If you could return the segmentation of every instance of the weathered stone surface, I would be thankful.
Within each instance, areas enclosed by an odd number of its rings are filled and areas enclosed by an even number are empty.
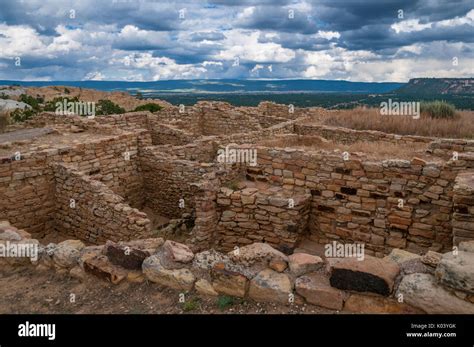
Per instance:
[[[198,253],[196,253],[193,262],[192,266],[199,269],[206,270],[211,270],[216,264],[221,263],[228,263],[231,259],[226,255],[212,249],[208,250]]]
[[[127,275],[126,271],[119,267],[115,266],[109,262],[107,257],[103,255],[97,255],[86,259],[83,263],[84,271],[98,277],[109,281],[114,284],[120,283]]]
[[[54,251],[53,258],[54,263],[58,266],[65,268],[69,268],[73,267],[78,264],[79,259],[81,254],[81,250],[85,247],[84,243],[78,240],[68,240],[58,243]]]
[[[289,263],[289,268],[292,273],[297,276],[300,276],[304,274],[309,272],[313,272],[318,270],[323,267],[324,262],[320,257],[304,253],[294,253],[288,257]]]
[[[272,259],[269,263],[269,267],[274,270],[278,272],[282,272],[285,271],[288,266],[288,264],[286,261],[279,259]]]
[[[437,252],[432,251],[428,251],[425,255],[423,255],[421,259],[422,263],[434,268],[437,267],[437,266],[441,260],[442,256],[442,254]]]
[[[439,285],[438,285],[434,276],[427,274],[417,274],[406,275],[402,280],[397,290],[396,297],[398,297],[402,293],[404,302],[405,302],[412,306],[419,308],[428,313],[435,314],[474,314],[474,305],[466,301],[460,299]]]
[[[193,252],[191,251],[189,247],[183,244],[170,240],[166,240],[162,247],[164,256],[170,260],[174,262],[187,263],[191,262],[194,256]]]
[[[289,302],[290,295],[293,291],[293,286],[288,276],[284,274],[282,274],[270,269],[266,269],[258,273],[250,282],[249,293],[249,297],[257,301],[276,302],[284,304],[288,304]]]
[[[70,269],[69,274],[72,277],[81,281],[81,282],[85,280],[86,276],[86,274],[84,270],[78,265]]]
[[[243,275],[239,273],[227,270],[222,266],[220,266],[224,264],[217,264],[213,269],[211,273],[212,279],[212,286],[218,293],[238,297],[244,297],[247,291],[248,285],[248,279]]]
[[[119,245],[124,246],[128,246],[128,247],[140,250],[147,252],[151,255],[157,252],[157,251],[164,243],[164,242],[163,238],[147,238],[145,239],[141,239],[129,241],[124,241],[118,242]]]
[[[269,261],[273,259],[280,259],[285,261],[289,260],[287,256],[281,252],[275,249],[266,243],[254,243],[247,246],[241,247],[239,249],[229,252],[228,255],[233,261],[240,263],[247,266],[252,265],[256,263],[263,263],[268,264]]]
[[[142,271],[134,270],[132,270],[127,272],[127,281],[134,283],[141,283],[145,282],[145,277]]]
[[[313,273],[297,278],[295,284],[295,289],[297,293],[305,298],[308,303],[327,308],[335,310],[342,310],[344,299],[344,292],[335,288],[331,287],[328,278],[322,274]]]
[[[192,289],[195,280],[194,276],[190,270],[185,268],[179,269],[166,269],[161,263],[159,255],[152,255],[144,260],[142,267],[143,272],[147,279],[158,284],[175,289],[188,291]]]
[[[391,260],[396,263],[400,264],[406,261],[414,259],[419,259],[421,256],[417,254],[409,252],[405,250],[394,248],[389,255],[384,258]]]
[[[208,281],[204,279],[199,279],[195,284],[195,288],[198,293],[202,295],[213,296],[218,296],[218,294],[214,289],[212,286],[212,284]]]
[[[87,246],[82,249],[80,257],[78,261],[79,265],[84,269],[84,262],[88,259],[93,258],[97,256],[102,254],[103,256],[103,252],[104,246],[102,245],[100,246]],[[49,253],[54,254],[54,249],[52,250],[46,250],[45,254]],[[47,246],[50,247],[55,247],[54,243]]]
[[[0,232],[0,240],[11,241],[20,241],[22,238],[16,230],[12,228],[10,229],[5,228],[3,232]]]
[[[424,313],[424,311],[406,304],[404,303],[399,303],[396,299],[372,295],[363,295],[352,293],[345,302],[344,307],[344,311],[347,311],[355,313],[380,314],[415,314]]]
[[[455,289],[466,292],[470,294],[474,294],[474,253],[460,251],[455,254],[451,252],[444,254],[435,271],[435,275],[443,284]]]
[[[459,246],[459,251],[463,251],[467,252],[474,253],[474,240],[472,241],[465,241],[460,243]]]
[[[376,258],[365,254],[364,260],[359,261],[355,258],[331,258],[328,260],[330,271],[330,282],[332,286],[344,290],[352,290],[362,292],[373,292],[387,296],[392,292],[395,279],[401,269],[396,263],[389,260]]]
[[[120,266],[126,269],[132,270],[136,270],[141,269],[142,263],[147,257],[151,255],[148,251],[145,251],[116,243],[111,241],[107,241],[104,248],[106,257],[107,256],[112,264]]]

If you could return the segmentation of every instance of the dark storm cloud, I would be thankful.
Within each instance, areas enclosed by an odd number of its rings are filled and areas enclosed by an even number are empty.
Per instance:
[[[357,63],[378,59],[381,64],[391,64],[391,59],[402,58],[412,62],[422,59],[442,59],[456,55],[468,60],[473,54],[474,32],[474,13],[466,17],[473,7],[473,0],[240,0],[167,1],[163,0],[0,0],[0,76],[41,77],[48,75],[52,78],[81,78],[90,73],[102,72],[109,78],[125,78],[139,74],[144,78],[156,75],[172,77],[187,76],[187,71],[199,74],[207,70],[207,77],[313,78],[312,74],[327,70],[325,78],[351,78]],[[25,62],[21,72],[5,68],[16,55],[21,55]],[[131,55],[139,57],[140,65],[126,67],[114,65]],[[232,64],[237,56],[241,62],[240,67]],[[403,10],[403,18],[398,18],[398,10]],[[397,67],[389,66],[386,71],[394,71]],[[183,10],[184,18],[179,18],[179,10]],[[70,18],[73,9],[75,17]],[[452,22],[441,23],[444,19]]]
[[[196,42],[207,40],[208,41],[219,41],[225,39],[225,35],[223,33],[216,31],[211,31],[209,32],[195,32],[191,33],[190,38],[191,41]]]

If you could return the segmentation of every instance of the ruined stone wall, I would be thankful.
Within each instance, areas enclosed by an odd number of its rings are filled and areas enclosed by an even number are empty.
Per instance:
[[[153,113],[147,112],[131,112],[129,113],[120,114],[114,115],[99,115],[93,118],[97,123],[102,124],[112,125],[115,127],[126,130],[145,129],[149,129],[148,118]]]
[[[286,192],[281,189],[268,189],[246,188],[239,191],[224,187],[217,193],[217,208],[219,219],[214,237],[214,244],[217,250],[229,251],[236,246],[241,246],[257,242],[265,242],[286,253],[294,249],[296,243],[306,231],[310,207],[311,195],[308,191],[297,194]]]
[[[467,171],[469,172],[460,173],[456,178],[456,183],[454,187],[454,194],[453,199],[454,205],[453,222],[452,220],[453,228],[453,244],[457,246],[460,242],[465,241],[474,240],[474,171]]]
[[[155,150],[174,156],[180,159],[187,160],[197,161],[207,163],[215,162],[217,157],[217,151],[219,147],[217,142],[218,138],[216,137],[205,137],[191,143],[180,146],[173,146],[169,145],[161,146],[157,146]]]
[[[194,106],[200,110],[200,120],[202,132],[203,135],[221,135],[234,134],[260,130],[262,128],[258,120],[247,113],[239,112],[239,109],[233,107],[229,104],[220,102],[200,102]]]
[[[195,140],[196,136],[191,133],[171,125],[162,124],[155,124],[150,120],[151,126],[150,124],[151,129],[150,130],[153,145],[170,145],[177,146],[186,144],[191,142]]]
[[[196,189],[192,184],[201,180],[203,174],[209,171],[206,166],[194,161],[185,160],[181,160],[174,156],[170,156],[159,151],[159,148],[150,147],[143,150],[140,160],[141,164],[144,184],[144,197],[146,202],[146,206],[151,208],[157,214],[171,218],[181,218],[182,213],[191,213],[194,207],[194,193]],[[182,198],[184,201],[184,207],[180,208],[179,203]]]
[[[253,180],[268,181],[290,190],[299,187],[311,188],[312,204],[309,228],[313,239],[326,244],[327,240],[364,241],[369,252],[381,256],[388,253],[392,247],[404,248],[416,252],[429,249],[438,250],[450,249],[452,242],[452,230],[451,219],[453,204],[452,200],[454,179],[466,167],[458,166],[461,161],[442,164],[428,163],[418,159],[410,161],[402,160],[366,161],[355,158],[346,161],[341,156],[330,153],[306,152],[292,149],[282,150],[257,147],[258,167],[248,168],[248,177]]]
[[[53,220],[51,216],[54,209],[54,182],[52,173],[52,169],[48,166],[49,158],[48,153],[21,153],[21,160],[17,160],[10,158],[2,158],[0,161],[0,219],[8,219],[20,228],[26,229],[29,233],[40,234],[52,231],[53,225]]]
[[[470,152],[473,157],[471,160],[474,160],[474,140],[450,139],[440,139],[429,143],[428,151],[434,155],[448,159],[453,158],[454,152],[461,153]]]
[[[115,129],[115,134],[80,144],[67,146],[60,145],[56,148],[21,152],[19,160],[15,160],[14,154],[16,150],[15,144],[10,145],[12,156],[0,158],[0,217],[6,218],[32,233],[43,235],[53,230],[54,226],[54,219],[52,215],[54,208],[54,182],[53,175],[50,165],[56,162],[64,162],[78,170],[91,175],[97,180],[101,181],[118,194],[122,195],[128,203],[136,207],[143,205],[143,184],[138,159],[139,148],[143,145],[149,145],[151,141],[145,130],[134,133],[118,133]],[[88,127],[87,131],[93,135],[95,131],[107,134],[114,131],[106,126],[99,126],[95,123],[76,116],[68,116],[60,117],[47,114],[38,118],[37,122],[42,122],[46,119],[55,119],[58,125],[65,124]]]
[[[351,144],[357,142],[381,141],[396,144],[408,144],[418,142],[429,144],[436,139],[434,138],[420,136],[404,135],[390,134],[379,131],[365,130],[357,130],[340,127],[335,127],[323,125],[303,124],[296,123],[294,128],[296,134],[301,135],[320,136],[333,141],[345,144]]]
[[[37,258],[7,257],[0,258],[0,265],[29,268],[39,271],[56,271],[57,275],[67,275],[89,284],[88,277],[106,280],[116,284],[126,281],[134,282],[134,288],[147,280],[146,286],[157,284],[180,293],[195,293],[208,298],[222,295],[251,299],[255,301],[271,302],[289,306],[298,305],[315,305],[326,310],[320,312],[389,313],[474,314],[474,279],[472,272],[474,261],[474,242],[464,242],[460,244],[458,253],[449,252],[444,254],[430,252],[422,256],[395,249],[383,260],[365,254],[362,259],[352,256],[323,258],[311,254],[299,252],[287,255],[273,248],[266,243],[255,243],[224,253],[213,250],[194,251],[186,245],[160,238],[154,238],[117,242],[109,241],[99,246],[87,246],[79,240],[71,240],[43,245],[24,231],[10,225],[9,221],[0,221],[0,243],[9,243],[38,246]]]
[[[151,237],[150,226],[151,222],[144,213],[129,206],[122,197],[116,194],[104,184],[70,167],[60,164],[53,164],[55,185],[55,210],[54,215],[55,227],[58,231],[65,232],[79,239],[96,244],[110,240],[117,241]]]
[[[69,163],[74,167],[81,171],[88,173],[95,179],[104,183],[116,193],[124,197],[128,203],[135,207],[139,207],[143,205],[143,180],[140,173],[140,169],[138,157],[141,144],[136,134],[128,133],[107,140],[78,146],[73,150],[71,159],[67,158],[63,158],[64,162]]]

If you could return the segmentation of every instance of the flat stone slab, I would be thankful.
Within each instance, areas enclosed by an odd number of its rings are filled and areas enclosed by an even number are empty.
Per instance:
[[[84,271],[102,279],[108,280],[114,284],[120,283],[127,275],[126,271],[110,263],[105,255],[99,255],[86,259],[83,264]]]
[[[345,302],[344,311],[356,313],[375,314],[420,314],[424,311],[413,307],[404,303],[399,303],[396,299],[372,295],[362,295],[353,293]]]
[[[474,304],[470,303],[455,296],[438,284],[434,276],[427,274],[417,274],[406,275],[402,280],[397,290],[396,297],[398,297],[402,293],[404,302],[405,302],[412,306],[417,307],[430,314],[474,314]]]
[[[289,277],[285,274],[279,273],[270,269],[266,269],[258,273],[250,282],[249,293],[249,297],[257,301],[276,302],[287,304],[290,302],[290,295],[293,291],[293,286]]]
[[[372,292],[387,296],[392,292],[395,279],[400,272],[400,268],[395,262],[388,260],[365,255],[364,260],[360,261],[355,258],[329,258],[328,261],[330,274],[330,283],[333,287],[344,290],[349,290],[361,292]]]
[[[345,293],[342,291],[331,287],[329,280],[326,276],[317,273],[313,273],[297,278],[295,284],[295,289],[297,293],[305,298],[308,303],[334,310],[342,310],[343,306]]]
[[[185,268],[179,269],[167,269],[161,264],[159,255],[152,255],[144,260],[142,267],[143,272],[147,279],[158,284],[175,289],[189,291],[192,289],[195,281],[195,277],[190,270]]]
[[[474,294],[474,253],[460,251],[455,254],[452,252],[444,254],[435,271],[435,275],[439,279],[441,283],[454,289],[466,292],[470,294]]]
[[[212,281],[212,285],[215,291],[221,294],[238,297],[244,297],[247,291],[248,285],[248,279],[243,275],[239,273],[227,270],[224,268],[223,264],[217,264],[211,272]]]
[[[288,257],[290,270],[295,276],[300,276],[306,273],[318,271],[323,266],[324,262],[320,257],[304,253],[294,253]]]

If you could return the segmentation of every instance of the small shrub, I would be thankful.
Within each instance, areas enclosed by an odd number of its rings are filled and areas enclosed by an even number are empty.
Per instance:
[[[219,296],[217,301],[217,305],[220,310],[224,310],[240,302],[239,301],[239,300],[233,297],[224,295],[223,296]]]
[[[32,109],[16,109],[10,113],[10,118],[12,121],[16,123],[23,122],[29,119],[35,115],[36,115],[36,111]]]
[[[193,298],[182,304],[183,311],[188,312],[197,310],[200,306],[200,300],[197,298]]]
[[[72,97],[74,98],[68,97],[55,97],[54,99],[47,102],[46,103],[43,110],[51,112],[55,112],[57,108],[56,104],[59,102],[59,103],[63,104],[66,99],[66,103],[69,102],[79,102],[79,101],[78,97]]]
[[[135,108],[134,112],[141,111],[149,111],[153,113],[160,111],[162,108],[159,104],[153,103],[146,103],[148,104],[141,105]]]
[[[99,115],[122,114],[125,113],[125,109],[116,104],[109,100],[107,100],[101,99],[103,100],[99,100],[96,106],[96,114]]]
[[[66,94],[70,94],[70,90],[68,88],[64,88],[64,93]]]
[[[135,96],[136,98],[141,100],[142,98],[143,100],[143,94],[142,93],[138,91]]]
[[[23,94],[21,94],[18,100],[29,105],[35,110],[39,110],[40,106],[39,105],[39,101],[35,98],[29,95]]]
[[[234,190],[234,191],[239,190],[239,187],[238,182],[237,182],[233,180],[228,182],[224,185],[228,188]]]
[[[455,117],[456,115],[455,107],[453,105],[443,101],[435,101],[431,102],[425,102],[421,103],[420,108],[421,113],[427,115],[432,118],[446,118],[451,119]]]

